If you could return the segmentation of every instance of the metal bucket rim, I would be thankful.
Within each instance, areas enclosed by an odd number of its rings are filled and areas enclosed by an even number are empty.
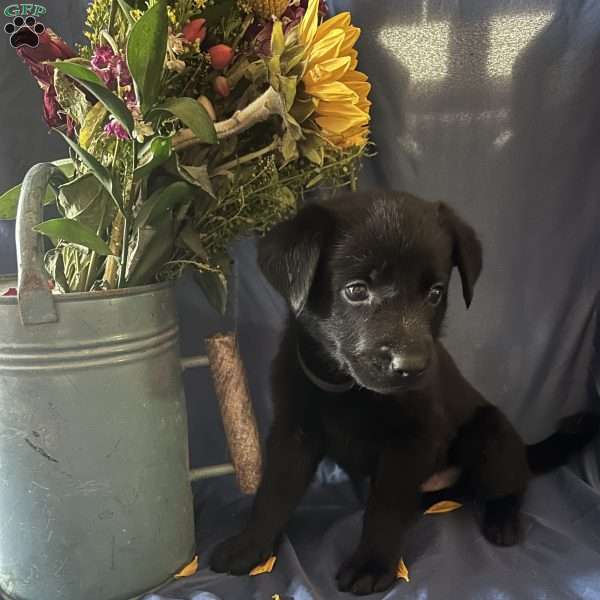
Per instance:
[[[88,292],[79,292],[64,294],[52,294],[54,302],[63,303],[68,302],[87,301],[103,299],[112,299],[126,297],[133,297],[164,290],[174,287],[175,283],[172,279],[167,281],[139,286],[103,291],[103,290]],[[0,296],[0,305],[18,305],[18,300],[17,296]],[[0,275],[0,283],[4,280],[17,281],[17,274],[13,275]]]

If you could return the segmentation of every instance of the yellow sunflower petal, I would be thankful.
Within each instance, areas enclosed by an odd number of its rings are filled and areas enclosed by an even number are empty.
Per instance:
[[[361,124],[352,122],[347,118],[342,116],[324,115],[319,115],[315,120],[318,125],[325,131],[331,134],[338,135],[345,134],[356,126]]]
[[[355,70],[357,68],[358,64],[358,51],[355,49],[353,49],[346,53],[347,56],[350,56],[351,60],[351,70]]]
[[[360,99],[366,99],[369,94],[371,90],[371,85],[367,82],[355,82],[349,81],[342,79],[341,82],[358,95]]]
[[[305,74],[304,80],[307,85],[315,85],[319,83],[325,83],[339,80],[345,75],[349,68],[351,60],[348,56],[344,58],[336,58],[317,64]]]
[[[346,118],[349,120],[349,126],[353,126],[363,124],[367,124],[369,121],[369,115],[358,106],[345,102],[321,102],[319,106],[319,115],[324,116],[329,116],[334,117],[338,116]]]
[[[307,69],[310,70],[314,65],[339,57],[339,51],[344,39],[344,31],[340,29],[336,29],[331,31],[328,35],[318,42],[312,45],[308,56],[308,62]]]
[[[309,0],[307,10],[299,26],[299,38],[304,45],[309,45],[313,40],[318,30],[319,6],[319,0]]]
[[[307,92],[318,99],[326,101],[343,101],[355,104],[359,101],[359,96],[347,86],[340,82],[331,82],[329,83],[319,84],[315,86],[306,86]]]
[[[345,39],[340,51],[340,55],[346,55],[354,46],[359,38],[361,33],[361,29],[357,27],[351,26],[345,29]]]
[[[318,42],[333,29],[341,29],[345,30],[351,25],[351,16],[349,12],[343,12],[323,22],[319,27],[313,41]]]
[[[354,70],[351,70],[346,73],[342,79],[345,83],[347,81],[364,82],[368,81],[368,76],[362,72]]]

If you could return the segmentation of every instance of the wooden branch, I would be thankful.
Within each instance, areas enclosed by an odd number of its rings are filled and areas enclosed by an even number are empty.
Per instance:
[[[271,87],[269,89],[243,109],[237,112],[229,119],[215,123],[215,128],[218,139],[224,139],[242,133],[256,124],[265,121],[274,115],[284,116],[284,107],[280,94]],[[176,152],[181,151],[201,143],[194,135],[190,129],[181,129],[175,135],[173,139],[173,148]]]

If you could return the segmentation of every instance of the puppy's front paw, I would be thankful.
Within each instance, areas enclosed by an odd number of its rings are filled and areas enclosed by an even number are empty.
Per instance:
[[[340,591],[349,592],[358,595],[366,595],[384,591],[393,585],[396,580],[397,562],[379,559],[370,552],[359,550],[342,565],[337,575],[338,587]]]
[[[265,562],[272,555],[274,548],[274,544],[263,540],[259,540],[247,533],[244,532],[240,534],[228,539],[221,543],[214,549],[210,558],[210,566],[213,571],[223,573],[228,573],[236,575],[241,575],[248,574],[251,570]]]

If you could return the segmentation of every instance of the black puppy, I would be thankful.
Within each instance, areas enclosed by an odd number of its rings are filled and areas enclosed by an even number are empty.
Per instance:
[[[420,513],[422,489],[434,474],[457,466],[462,474],[461,484],[481,506],[483,535],[494,544],[509,545],[519,541],[519,509],[530,475],[562,464],[572,452],[582,447],[598,429],[598,419],[589,415],[571,417],[550,439],[528,448],[499,409],[489,404],[463,377],[438,339],[446,309],[448,284],[453,267],[459,268],[465,301],[469,306],[481,268],[481,246],[473,230],[443,203],[429,203],[403,193],[384,193],[375,195],[355,194],[304,207],[294,218],[275,227],[259,244],[259,264],[269,282],[290,302],[291,317],[272,371],[274,420],[268,443],[265,471],[248,526],[243,533],[220,544],[213,553],[210,564],[215,571],[245,574],[272,554],[291,513],[311,481],[321,459],[328,455],[352,475],[367,476],[371,482],[360,545],[338,572],[338,588],[361,595],[383,590],[393,584],[406,530]]]

